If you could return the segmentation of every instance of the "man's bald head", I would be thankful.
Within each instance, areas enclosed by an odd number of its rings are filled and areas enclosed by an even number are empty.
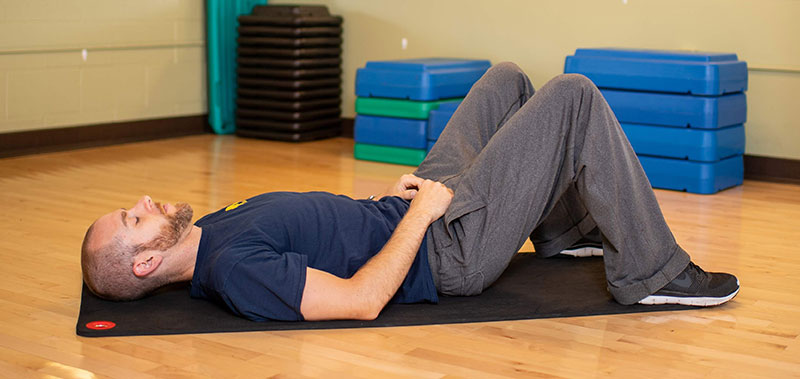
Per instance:
[[[162,270],[145,275],[138,275],[133,271],[138,255],[148,251],[165,252],[176,245],[189,227],[192,216],[192,209],[188,204],[164,205],[154,202],[145,195],[133,208],[127,209],[121,208],[101,217],[90,226],[84,238],[81,251],[81,261],[84,281],[92,292],[103,298],[116,301],[133,300],[144,296],[153,290],[168,283],[169,279]]]

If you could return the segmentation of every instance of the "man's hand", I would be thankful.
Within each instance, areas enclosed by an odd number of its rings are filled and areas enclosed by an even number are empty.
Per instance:
[[[429,224],[433,222],[444,215],[452,200],[454,194],[452,190],[448,188],[442,183],[420,178],[414,177],[423,181],[417,186],[418,190],[412,202],[408,212],[410,214],[420,214],[426,216]]]
[[[424,179],[417,177],[412,174],[406,174],[401,176],[399,180],[391,186],[387,188],[383,196],[397,196],[407,200],[412,200],[416,196],[418,188],[423,183]]]

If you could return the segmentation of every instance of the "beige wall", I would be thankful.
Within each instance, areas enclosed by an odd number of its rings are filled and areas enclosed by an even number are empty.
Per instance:
[[[204,0],[0,0],[0,133],[7,132],[173,116],[202,114],[206,112],[204,28]],[[82,55],[83,48],[87,50],[86,59]]]
[[[612,46],[735,52],[751,66],[748,96],[747,154],[800,159],[800,46],[800,1],[790,0],[487,0],[290,0],[270,3],[319,3],[328,5],[332,12],[344,16],[344,115],[353,116],[354,71],[368,60],[437,56],[487,58],[494,62],[507,60],[516,62],[529,73],[537,87],[563,71],[564,58],[578,47]],[[401,50],[401,40],[408,38],[408,49]],[[775,73],[764,69],[779,69]]]
[[[355,70],[369,60],[437,56],[488,58],[494,62],[509,60],[523,66],[538,87],[563,70],[564,57],[579,47],[615,46],[735,52],[751,66],[748,96],[747,154],[800,159],[800,21],[800,0],[506,0],[291,0],[291,3],[326,3],[334,13],[345,16],[344,55],[344,116],[353,116]],[[203,0],[0,0],[0,132],[206,113]],[[401,50],[400,38],[408,38],[408,49]],[[88,58],[84,63],[80,51],[88,47]]]

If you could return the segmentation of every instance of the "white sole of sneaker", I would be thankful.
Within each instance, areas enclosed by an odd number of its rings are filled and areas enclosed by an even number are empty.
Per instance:
[[[570,249],[564,250],[559,253],[561,254],[576,257],[584,257],[599,256],[603,256],[603,252],[602,248],[590,247],[582,247],[584,248]]]
[[[737,290],[729,295],[724,297],[687,297],[661,296],[651,295],[639,301],[638,303],[648,305],[675,304],[691,306],[708,307],[722,304],[734,298],[739,293],[739,287]]]

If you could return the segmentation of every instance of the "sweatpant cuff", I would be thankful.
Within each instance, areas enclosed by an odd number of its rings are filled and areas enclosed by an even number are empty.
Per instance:
[[[615,300],[624,305],[629,305],[634,304],[664,287],[681,273],[690,262],[690,256],[680,246],[676,245],[676,247],[670,258],[663,268],[650,277],[641,281],[622,287],[616,287],[610,282],[608,287]]]
[[[558,254],[563,250],[570,247],[574,243],[591,232],[596,226],[594,220],[587,214],[583,219],[558,236],[547,241],[531,240],[534,246],[537,256],[541,258],[545,258],[554,256]]]

